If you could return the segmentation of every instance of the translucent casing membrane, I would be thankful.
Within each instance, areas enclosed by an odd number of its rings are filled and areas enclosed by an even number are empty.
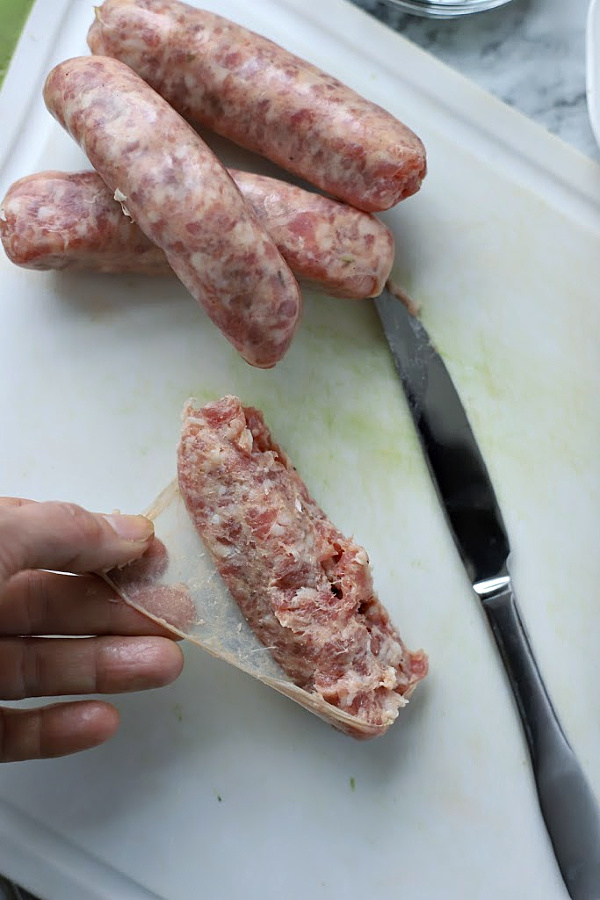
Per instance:
[[[163,491],[145,514],[154,521],[156,538],[152,551],[139,561],[121,569],[109,571],[102,576],[128,604],[177,635],[182,637],[287,696],[338,729],[357,738],[370,738],[385,733],[386,726],[372,725],[335,707],[320,696],[298,687],[278,665],[250,628],[216,568],[211,556],[191,520],[175,480]],[[407,701],[410,690],[402,699]]]

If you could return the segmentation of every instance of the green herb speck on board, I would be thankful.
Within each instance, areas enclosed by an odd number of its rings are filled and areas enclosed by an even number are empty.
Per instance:
[[[354,791],[356,787],[356,782],[354,777],[350,777],[349,781],[351,790]]]

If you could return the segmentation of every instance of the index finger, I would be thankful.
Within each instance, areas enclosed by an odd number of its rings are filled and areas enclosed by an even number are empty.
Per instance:
[[[123,565],[141,556],[147,548],[153,536],[154,527],[151,521],[142,516],[104,515],[92,513],[74,504],[52,502],[22,503],[17,500],[16,504],[0,505],[0,584],[21,570],[39,568],[80,573],[106,570]]]

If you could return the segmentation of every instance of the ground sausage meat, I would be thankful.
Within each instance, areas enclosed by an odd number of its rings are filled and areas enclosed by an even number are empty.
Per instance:
[[[374,726],[388,726],[396,717],[405,692],[426,675],[427,661],[424,652],[409,653],[374,592],[368,558],[365,550],[339,532],[313,500],[285,453],[273,442],[260,412],[242,405],[237,398],[229,396],[200,408],[187,405],[178,455],[179,486],[187,508],[226,583],[254,632],[297,685],[322,696],[326,701]]]

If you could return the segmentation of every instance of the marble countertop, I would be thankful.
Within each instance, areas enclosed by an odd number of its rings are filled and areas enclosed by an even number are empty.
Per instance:
[[[504,7],[452,20],[426,19],[404,13],[380,0],[351,0],[356,4],[498,97],[530,117],[590,157],[600,161],[600,152],[591,130],[587,113],[585,75],[585,28],[589,0],[514,0]]]

